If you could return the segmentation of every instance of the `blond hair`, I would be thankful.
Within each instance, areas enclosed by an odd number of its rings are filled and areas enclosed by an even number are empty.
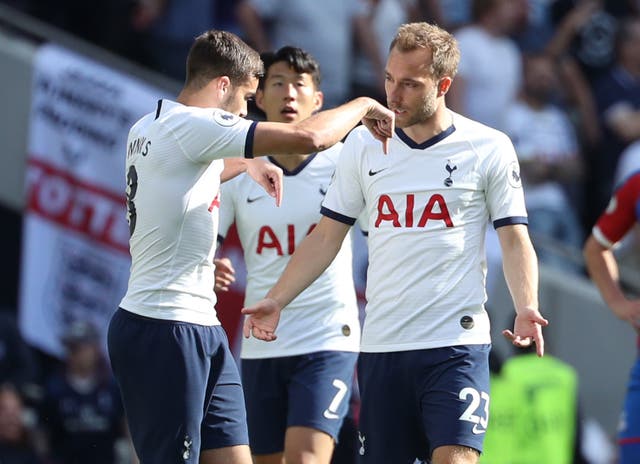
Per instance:
[[[460,58],[460,52],[455,38],[447,31],[435,25],[423,22],[403,24],[399,27],[395,36],[390,45],[390,50],[396,49],[401,52],[407,52],[419,49],[430,49],[432,53],[432,58],[431,71],[433,76],[438,79],[444,76],[454,77],[457,72],[458,65]]]

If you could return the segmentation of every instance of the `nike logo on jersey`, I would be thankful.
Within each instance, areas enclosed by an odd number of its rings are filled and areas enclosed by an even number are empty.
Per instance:
[[[339,417],[339,415],[330,411],[329,409],[325,409],[323,413],[323,416],[328,419],[338,419]]]
[[[487,429],[479,427],[478,424],[474,424],[473,429],[472,427],[472,432],[477,435],[482,434],[483,434],[487,431],[485,430]]]
[[[327,192],[327,189],[323,189],[323,187],[320,187],[319,189],[319,193],[323,196],[325,196]]]
[[[260,199],[265,197],[265,195],[261,195],[256,197],[250,198],[252,197],[247,197],[246,201],[248,202],[246,203],[252,203]]]
[[[376,171],[374,171],[371,169],[369,170],[368,175],[370,176],[374,176],[379,173],[387,169],[388,168],[383,168]]]

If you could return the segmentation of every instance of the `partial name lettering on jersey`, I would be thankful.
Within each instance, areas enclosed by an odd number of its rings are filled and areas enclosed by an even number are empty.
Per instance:
[[[130,158],[134,156],[139,154],[143,156],[147,156],[149,152],[151,144],[151,140],[146,137],[143,136],[135,138],[128,143],[127,158]]]

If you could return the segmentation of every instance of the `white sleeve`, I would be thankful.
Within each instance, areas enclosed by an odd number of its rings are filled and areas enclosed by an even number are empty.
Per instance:
[[[527,216],[518,160],[513,145],[508,137],[501,133],[496,140],[496,149],[485,159],[486,191],[486,198],[490,216],[495,228],[506,225],[515,224],[527,224]]]
[[[218,236],[222,239],[226,238],[229,229],[235,221],[236,198],[237,194],[238,180],[245,174],[240,174],[239,176],[226,182],[221,185],[220,190],[219,226],[218,231]]]
[[[257,122],[248,120],[219,109],[203,109],[202,111],[192,112],[186,117],[175,117],[166,122],[186,156],[194,162],[208,163],[217,159],[236,157],[244,157],[251,158],[253,154],[253,136]]]
[[[349,225],[353,225],[365,206],[358,161],[360,148],[362,144],[360,132],[356,130],[351,132],[343,145],[336,168],[321,208],[321,214]]]

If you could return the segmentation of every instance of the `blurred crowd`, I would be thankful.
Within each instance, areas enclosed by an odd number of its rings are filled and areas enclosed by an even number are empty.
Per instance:
[[[399,24],[411,21],[432,21],[454,32],[462,53],[458,74],[446,99],[449,108],[505,132],[512,138],[520,159],[532,234],[541,261],[581,272],[575,258],[598,213],[604,209],[617,182],[640,164],[640,114],[640,0],[346,0],[106,0],[91,2],[78,1],[4,0],[14,7],[177,80],[184,80],[184,60],[194,36],[211,27],[234,31],[260,52],[288,45],[299,46],[314,55],[321,64],[326,107],[335,106],[355,96],[368,95],[384,101],[384,67],[388,45]]]
[[[506,132],[512,138],[520,159],[530,219],[530,230],[542,261],[581,272],[575,258],[598,213],[605,208],[613,188],[623,175],[638,167],[640,130],[640,0],[346,0],[106,0],[91,2],[78,1],[4,0],[23,11],[182,82],[184,75],[184,59],[194,36],[209,28],[227,29],[237,33],[260,52],[294,44],[310,52],[321,64],[326,107],[335,106],[354,96],[369,95],[384,101],[384,69],[387,47],[398,25],[411,21],[432,21],[453,31],[463,52],[458,74],[447,98],[449,108]]]
[[[62,0],[55,2],[40,0],[1,0],[11,6],[174,79],[183,81],[185,57],[194,37],[210,27],[234,31],[260,52],[288,45],[301,46],[317,58],[321,65],[326,107],[335,106],[355,96],[368,95],[384,101],[384,66],[388,45],[398,25],[411,21],[432,21],[452,31],[460,43],[461,63],[446,103],[453,110],[503,131],[511,137],[520,161],[531,235],[542,263],[584,273],[581,262],[575,259],[597,216],[604,210],[615,186],[633,171],[640,170],[640,0],[137,0]],[[67,355],[64,361],[48,360],[43,364],[20,339],[11,311],[1,311],[0,316],[0,462],[62,464],[123,462],[131,457],[119,397],[96,338],[95,329],[84,323],[73,325],[65,341]],[[626,245],[638,249],[638,239]]]

